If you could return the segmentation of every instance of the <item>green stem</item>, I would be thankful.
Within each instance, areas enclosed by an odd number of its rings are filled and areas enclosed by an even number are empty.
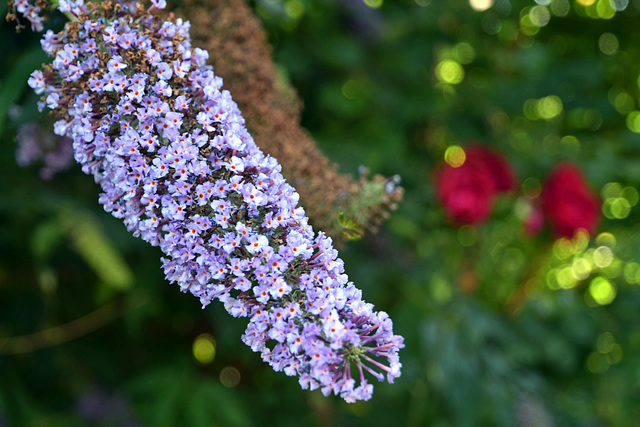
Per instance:
[[[33,333],[14,337],[10,337],[0,338],[0,354],[23,354],[68,342],[98,330],[117,318],[125,312],[119,308],[117,302],[112,302],[101,307],[91,313],[67,323]],[[134,309],[141,304],[137,303]]]
[[[69,20],[70,21],[78,21],[77,17],[75,17],[72,13],[68,12],[63,12],[63,13]],[[51,0],[52,9],[57,10],[59,6],[59,0]]]

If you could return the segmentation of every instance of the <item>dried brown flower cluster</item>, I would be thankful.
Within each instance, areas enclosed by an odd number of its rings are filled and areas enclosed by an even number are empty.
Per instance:
[[[397,178],[386,178],[378,175],[369,181],[363,171],[358,182],[349,175],[339,173],[335,164],[322,154],[309,134],[300,125],[301,101],[291,87],[282,83],[277,74],[262,25],[244,0],[184,0],[182,8],[175,12],[192,23],[191,32],[194,44],[207,50],[217,75],[223,78],[225,88],[230,91],[245,117],[247,127],[260,148],[277,159],[283,167],[283,175],[297,190],[311,223],[337,240],[360,237],[365,229],[374,229],[402,197],[404,191],[398,186]]]

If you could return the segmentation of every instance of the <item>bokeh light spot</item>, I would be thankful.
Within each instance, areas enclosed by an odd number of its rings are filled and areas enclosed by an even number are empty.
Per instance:
[[[598,339],[596,345],[598,351],[602,354],[606,356],[607,363],[611,365],[619,363],[622,359],[623,355],[622,347],[616,342],[614,336],[609,332],[604,332]]]
[[[627,200],[623,198],[615,198],[613,199],[606,199],[605,204],[610,204],[610,211],[613,218],[618,219],[623,219],[628,217],[631,210],[631,206]]]
[[[574,238],[572,240],[573,249],[573,253],[580,253],[584,252],[587,248],[589,244],[590,240],[590,236],[588,232],[583,229],[579,229],[575,234]]]
[[[494,3],[494,0],[469,0],[469,3],[472,8],[476,11],[484,11],[492,7]]]
[[[451,299],[453,294],[450,285],[447,280],[440,276],[436,276],[431,280],[430,287],[431,295],[434,301],[441,304],[448,303]]]
[[[551,8],[552,13],[557,16],[562,17],[566,16],[569,13],[570,9],[570,5],[568,1],[569,0],[553,0],[550,6]]]
[[[587,278],[591,273],[592,269],[592,265],[589,260],[583,257],[578,257],[573,261],[571,269],[573,275],[576,280],[583,280]]]
[[[383,4],[383,0],[364,0],[364,3],[368,6],[372,8],[380,8]]]
[[[622,348],[619,344],[615,343],[612,347],[610,351],[606,354],[608,363],[612,364],[611,365],[619,363],[622,359],[623,357],[623,353]]]
[[[610,182],[605,185],[602,189],[601,193],[603,198],[605,199],[610,198],[617,198],[622,196],[623,187],[618,183],[616,182]]]
[[[573,254],[571,241],[565,238],[558,238],[554,243],[553,247],[553,251],[554,255],[557,259],[562,260],[569,258]]]
[[[528,99],[523,106],[523,111],[526,117],[530,120],[537,120],[541,119],[550,120],[561,114],[563,110],[563,104],[561,99],[555,95],[551,95],[538,99]]]
[[[568,147],[574,147],[579,148],[580,146],[580,142],[578,138],[572,135],[566,135],[561,138],[560,143]]]
[[[457,44],[452,48],[452,54],[455,60],[462,64],[466,64],[470,63],[474,60],[476,55],[475,50],[471,44],[465,42],[461,42]]]
[[[546,282],[548,287],[552,290],[556,290],[560,289],[557,279],[558,271],[560,270],[556,269],[553,269],[549,270],[546,276]]]
[[[234,388],[239,384],[241,379],[241,375],[238,369],[232,366],[226,366],[221,370],[220,375],[220,381],[222,385],[228,388]]]
[[[301,0],[289,0],[285,3],[284,8],[285,12],[290,18],[295,19],[299,19],[303,15],[305,11],[305,7]]]
[[[530,10],[529,15],[529,19],[532,24],[538,27],[542,27],[548,24],[550,20],[550,15],[549,11],[546,7],[539,5],[540,6],[535,6]]]
[[[627,0],[609,0],[610,3],[612,7],[613,7],[618,11],[622,11],[626,9],[628,5],[629,1]]]
[[[632,96],[625,92],[623,92],[616,95],[614,99],[613,104],[617,111],[622,114],[627,114],[631,112],[635,106],[635,102]]]
[[[631,207],[635,206],[637,205],[640,198],[640,196],[638,192],[634,187],[628,186],[623,189],[622,193],[622,197],[628,201]]]
[[[558,272],[556,278],[558,284],[560,288],[565,289],[570,289],[576,286],[578,282],[574,276],[571,267],[565,267]]]
[[[613,286],[610,281],[603,277],[595,277],[591,282],[589,286],[589,292],[593,299],[600,305],[606,305],[611,303],[615,298],[616,294],[616,290]]]
[[[209,334],[200,334],[194,341],[192,350],[195,358],[199,363],[204,364],[209,364],[214,360],[216,352],[215,345],[215,339]]]
[[[466,155],[464,149],[457,145],[452,145],[445,150],[444,159],[446,163],[455,168],[459,167],[463,165],[466,159]]]
[[[563,109],[563,105],[561,100],[558,96],[554,95],[550,95],[539,100],[537,106],[538,114],[544,119],[549,120],[561,114]]]
[[[461,65],[457,62],[453,60],[442,60],[436,67],[436,77],[442,82],[450,84],[457,84],[461,82],[464,78],[464,70]]]
[[[344,83],[341,89],[343,96],[349,100],[355,100],[360,96],[361,92],[359,83],[355,80],[351,79]]]
[[[528,36],[533,36],[539,32],[540,27],[532,22],[530,13],[526,13],[521,16],[520,21],[520,29],[522,33]],[[530,12],[530,9],[525,8],[522,12]]]
[[[615,15],[616,11],[612,4],[612,0],[598,0],[596,7],[596,11],[599,17],[603,19],[611,19]]]
[[[617,37],[611,33],[603,33],[599,38],[598,45],[601,52],[607,55],[613,55],[618,52],[619,44]]]
[[[605,354],[613,350],[616,343],[613,335],[609,332],[605,332],[599,336],[597,342],[596,346],[599,352]]]
[[[635,133],[640,133],[640,111],[631,111],[627,116],[626,120],[626,124],[629,130]]]
[[[486,33],[491,35],[498,34],[502,28],[502,22],[497,14],[489,13],[485,14],[481,22],[482,28]]]
[[[578,4],[585,6],[589,6],[592,5],[597,1],[595,0],[576,0]]]
[[[614,258],[609,266],[605,267],[600,270],[601,275],[609,279],[614,279],[618,277],[623,273],[623,269],[624,263],[620,259]]]
[[[602,205],[602,212],[605,218],[610,219],[614,219],[615,217],[612,210],[612,206],[611,201],[613,199],[606,199]]]
[[[596,238],[596,244],[603,246],[607,246],[611,248],[615,247],[617,242],[615,237],[612,233],[604,232],[599,234]]]
[[[573,128],[578,129],[582,129],[597,130],[602,124],[602,118],[600,114],[597,110],[593,109],[580,108],[576,108],[569,112],[568,117],[569,125]]]
[[[596,266],[600,268],[604,268],[610,265],[614,258],[612,250],[607,246],[600,246],[594,251],[593,256],[593,261]]]
[[[538,197],[541,193],[541,186],[540,181],[536,178],[532,177],[528,177],[523,181],[522,188],[523,194],[529,199],[534,199]]]
[[[632,284],[636,284],[640,283],[639,278],[640,280],[640,264],[633,262],[628,262],[624,267],[624,277],[627,283]]]

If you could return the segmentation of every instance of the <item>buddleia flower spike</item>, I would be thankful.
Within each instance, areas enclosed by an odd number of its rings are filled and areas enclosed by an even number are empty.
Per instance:
[[[295,190],[283,179],[278,161],[262,153],[246,130],[242,115],[211,67],[206,65],[207,51],[191,47],[188,22],[178,19],[163,20],[149,12],[164,6],[164,1],[158,0],[146,11],[139,3],[134,10],[122,4],[64,2],[65,11],[74,17],[58,35],[47,31],[41,44],[54,61],[32,75],[28,83],[42,98],[40,109],[50,108],[60,118],[55,124],[55,133],[72,138],[75,159],[103,190],[98,200],[110,214],[123,220],[129,231],[163,250],[162,264],[167,280],[199,298],[204,307],[217,298],[233,316],[250,318],[242,340],[276,370],[297,376],[302,387],[339,395],[349,402],[369,399],[372,395],[371,377],[391,382],[400,375],[399,349],[403,347],[403,338],[394,334],[390,317],[362,300],[362,293],[349,281],[330,238],[313,232]]]

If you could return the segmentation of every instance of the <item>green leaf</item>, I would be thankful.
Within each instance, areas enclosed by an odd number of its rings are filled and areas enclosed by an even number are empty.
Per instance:
[[[61,215],[61,221],[68,230],[70,238],[75,249],[85,260],[98,276],[103,284],[114,290],[123,291],[131,288],[134,279],[132,271],[107,235],[103,232],[94,218],[86,214],[82,214],[72,211],[64,211]]]
[[[338,225],[344,229],[343,233],[346,239],[354,241],[359,240],[363,237],[365,231],[363,227],[359,225],[356,221],[352,219],[347,217],[343,212],[338,212],[337,219]]]
[[[31,248],[33,255],[38,262],[45,262],[53,253],[56,247],[64,237],[64,230],[58,222],[54,221],[49,221],[38,224],[35,228],[31,237]]]
[[[19,99],[27,85],[27,81],[31,73],[47,60],[47,56],[39,45],[26,52],[20,58],[13,66],[7,77],[1,82],[0,91],[0,134],[4,133],[4,126],[10,107],[14,105]]]

